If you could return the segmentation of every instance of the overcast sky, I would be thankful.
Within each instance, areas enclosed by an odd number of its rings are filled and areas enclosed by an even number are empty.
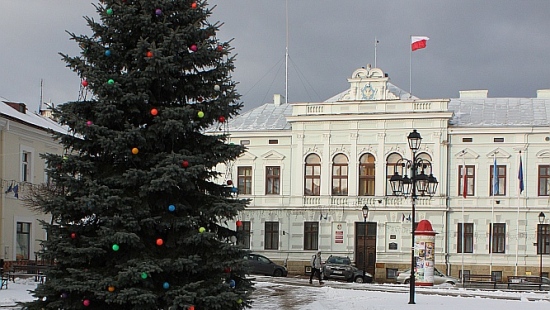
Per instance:
[[[223,40],[234,38],[232,45],[237,56],[234,80],[239,82],[238,90],[245,105],[244,111],[271,101],[274,93],[285,94],[286,4],[288,8],[289,49],[288,78],[288,102],[314,102],[323,101],[347,89],[347,80],[355,69],[374,63],[375,36],[379,42],[377,49],[377,67],[388,73],[392,83],[405,90],[409,91],[410,48],[410,35],[418,35],[430,37],[426,48],[412,53],[412,94],[421,98],[457,98],[460,90],[489,89],[489,97],[535,97],[537,89],[550,89],[550,0],[390,0],[386,1],[344,0],[210,0],[209,5],[217,5],[211,20],[225,23],[217,36]],[[0,61],[0,96],[14,101],[27,103],[30,110],[37,111],[40,100],[40,81],[43,80],[43,100],[57,104],[78,99],[80,82],[77,75],[67,68],[58,53],[77,55],[80,51],[65,31],[90,34],[83,16],[97,16],[91,0],[0,0],[0,41],[2,45]]]

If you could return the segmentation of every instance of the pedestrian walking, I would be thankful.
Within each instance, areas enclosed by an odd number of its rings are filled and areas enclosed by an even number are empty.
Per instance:
[[[319,251],[314,255],[312,256],[311,261],[311,271],[309,283],[312,284],[312,283],[313,278],[316,274],[319,280],[319,284],[325,284],[322,280],[321,270],[322,266],[321,251]]]

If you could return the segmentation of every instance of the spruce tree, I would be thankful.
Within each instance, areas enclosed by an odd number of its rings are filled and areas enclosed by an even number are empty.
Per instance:
[[[244,259],[245,251],[234,244],[235,230],[227,224],[246,207],[247,201],[235,198],[225,185],[217,181],[216,166],[232,161],[245,151],[242,146],[227,143],[227,132],[219,131],[214,135],[205,133],[208,128],[216,127],[238,114],[242,106],[230,73],[235,69],[230,42],[222,42],[215,36],[222,24],[208,22],[213,10],[205,0],[104,0],[95,4],[99,18],[84,17],[93,35],[67,33],[82,49],[78,56],[61,55],[69,68],[80,76],[82,84],[78,100],[60,105],[55,112],[59,122],[67,127],[69,134],[55,136],[66,149],[65,155],[43,154],[48,164],[47,172],[52,181],[47,192],[33,198],[40,211],[51,214],[52,222],[42,223],[48,234],[41,255],[54,263],[46,274],[46,281],[32,293],[36,300],[23,304],[30,309],[243,309],[251,306],[252,282],[246,277]]]

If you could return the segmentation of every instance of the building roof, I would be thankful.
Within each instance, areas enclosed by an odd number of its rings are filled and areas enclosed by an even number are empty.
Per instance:
[[[468,99],[459,98],[455,99],[451,99],[448,106],[449,111],[453,111],[453,116],[450,121],[449,125],[456,127],[491,127],[548,126],[550,123],[550,99],[532,98],[492,98]]]
[[[8,118],[13,119],[31,126],[46,130],[50,129],[60,133],[68,133],[67,129],[54,121],[46,117],[44,117],[36,113],[27,111],[23,113],[17,110],[7,103],[17,104],[21,104],[12,102],[0,97],[1,101],[0,106],[0,116]]]
[[[228,127],[229,131],[257,131],[280,130],[289,130],[292,128],[285,117],[292,115],[292,106],[287,103],[282,103],[278,105],[271,103],[267,103],[258,107],[248,111],[228,121]]]

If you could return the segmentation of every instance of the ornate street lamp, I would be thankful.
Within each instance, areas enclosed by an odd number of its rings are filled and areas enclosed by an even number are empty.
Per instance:
[[[365,280],[365,275],[367,264],[367,256],[366,258],[367,252],[366,246],[367,232],[367,224],[366,224],[368,216],[369,210],[368,206],[365,204],[362,209],[362,213],[364,220],[364,232],[363,241],[364,239],[363,246],[364,244],[363,253],[363,280]]]
[[[406,159],[400,159],[395,167],[394,175],[390,179],[390,183],[393,194],[397,196],[411,197],[412,205],[412,216],[411,228],[412,239],[411,258],[410,281],[409,279],[410,289],[409,304],[415,304],[415,275],[416,261],[414,253],[415,247],[415,207],[417,196],[433,196],[437,190],[438,182],[432,173],[432,164],[427,159],[417,158],[417,152],[420,148],[422,138],[415,128],[408,136],[408,142],[413,156],[412,160]],[[401,176],[397,170],[400,163],[403,168],[403,172],[404,176]],[[410,169],[410,179],[405,172]],[[429,176],[424,172],[429,168]]]
[[[538,216],[539,221],[538,232],[538,248],[540,255],[539,275],[540,279],[540,283],[542,283],[542,271],[543,263],[542,265],[543,253],[545,244],[544,243],[542,234],[543,230],[542,224],[544,224],[545,218],[545,214],[541,211]]]

